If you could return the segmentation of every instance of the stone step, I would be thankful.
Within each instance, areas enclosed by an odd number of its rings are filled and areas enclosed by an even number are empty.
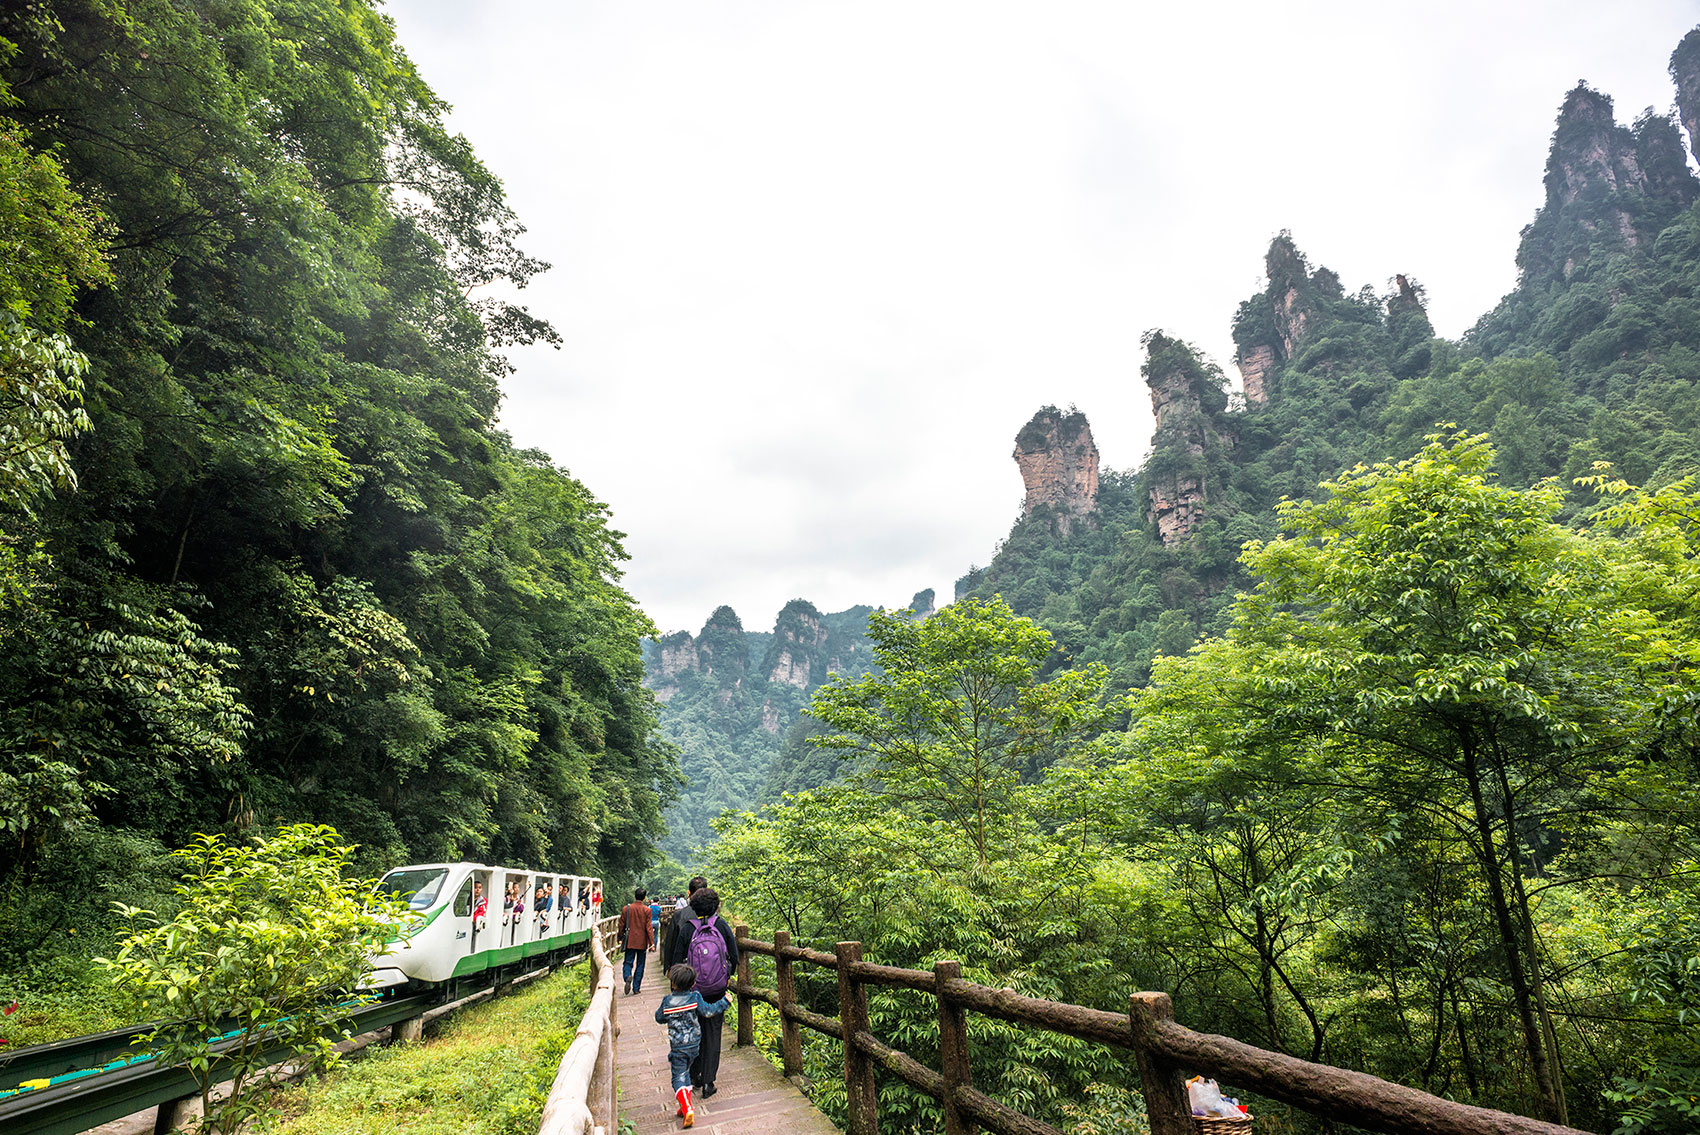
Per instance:
[[[723,1050],[714,1098],[696,1100],[693,1134],[730,1135],[837,1135],[838,1129],[757,1050],[731,1045],[737,1029],[733,1017],[726,1024],[726,1046]],[[652,1020],[657,997],[619,997],[620,1032],[617,1043],[617,1077],[621,1123],[630,1122],[637,1135],[661,1135],[682,1130],[671,1085],[666,1030]]]

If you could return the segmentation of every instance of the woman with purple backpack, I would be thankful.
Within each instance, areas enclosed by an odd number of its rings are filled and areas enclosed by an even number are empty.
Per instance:
[[[721,901],[713,888],[703,887],[690,896],[690,910],[696,917],[685,921],[679,932],[674,952],[696,972],[695,988],[706,1002],[714,1002],[724,998],[738,959],[738,948],[734,932],[725,921],[716,917]],[[691,1079],[700,1097],[705,1099],[715,1095],[724,1017],[718,1015],[701,1019],[701,1046],[691,1065]]]

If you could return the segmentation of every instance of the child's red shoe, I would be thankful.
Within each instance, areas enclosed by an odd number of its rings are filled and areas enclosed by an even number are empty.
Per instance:
[[[688,1128],[694,1125],[694,1112],[691,1099],[691,1089],[687,1087],[676,1088],[676,1096],[679,1106],[675,1114],[683,1118],[683,1126]]]

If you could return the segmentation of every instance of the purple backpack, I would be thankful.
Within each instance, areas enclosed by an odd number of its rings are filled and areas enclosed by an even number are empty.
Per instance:
[[[705,919],[692,919],[693,933],[689,944],[687,961],[696,973],[696,988],[701,991],[723,991],[729,983],[730,966],[725,943],[717,925],[717,916],[712,915]]]

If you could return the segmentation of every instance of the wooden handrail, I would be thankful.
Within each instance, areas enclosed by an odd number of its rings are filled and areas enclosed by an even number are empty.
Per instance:
[[[1448,1100],[1372,1076],[1257,1048],[1231,1038],[1195,1032],[1175,1022],[1167,993],[1133,993],[1127,1015],[1035,998],[962,980],[958,962],[939,962],[932,973],[863,961],[860,942],[840,942],[834,955],[794,946],[782,931],[773,944],[749,938],[746,926],[737,926],[741,952],[775,957],[781,991],[754,987],[743,964],[731,988],[739,996],[741,1020],[756,1001],[774,1006],[781,1016],[783,1056],[788,1074],[802,1065],[788,1034],[797,1024],[844,1041],[849,1135],[873,1135],[878,1129],[877,1103],[869,1079],[875,1066],[942,1102],[948,1135],[973,1135],[976,1123],[1000,1135],[1059,1135],[1055,1128],[1011,1108],[971,1086],[965,1013],[971,1011],[1097,1043],[1133,1051],[1153,1135],[1192,1135],[1193,1128],[1183,1074],[1202,1074],[1325,1118],[1392,1135],[1589,1135],[1574,1128]],[[865,985],[910,989],[931,995],[939,1003],[941,1070],[931,1069],[868,1030]],[[839,1018],[817,1014],[795,1001],[793,966],[797,961],[837,970]]]
[[[615,1081],[615,1045],[618,1032],[617,1001],[614,995],[615,968],[609,957],[609,943],[618,931],[619,915],[599,920],[589,942],[589,951],[595,970],[593,994],[571,1044],[561,1060],[541,1117],[538,1135],[605,1135],[618,1127]]]

